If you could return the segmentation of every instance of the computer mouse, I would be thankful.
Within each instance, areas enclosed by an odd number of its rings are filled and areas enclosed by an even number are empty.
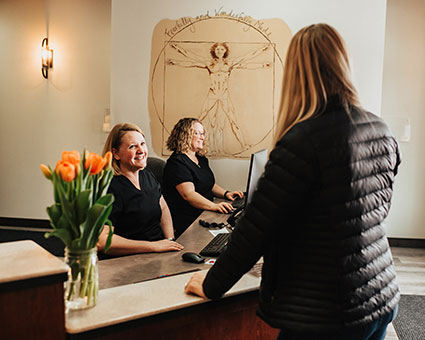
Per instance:
[[[205,258],[199,254],[194,252],[187,252],[182,254],[182,259],[187,262],[196,263],[200,263],[204,262]]]

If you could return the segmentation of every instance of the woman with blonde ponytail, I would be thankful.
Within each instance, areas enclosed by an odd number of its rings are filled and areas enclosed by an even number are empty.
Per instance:
[[[275,143],[294,125],[311,118],[323,112],[330,97],[337,96],[348,113],[351,107],[360,108],[357,92],[352,83],[348,56],[346,52],[343,40],[335,29],[328,25],[319,24],[309,26],[302,29],[292,39],[287,55],[284,74],[281,110],[277,124]]]
[[[226,250],[206,275],[195,274],[186,286],[186,292],[214,299],[219,298],[229,289],[263,256],[264,260],[259,301],[258,315],[273,327],[280,329],[278,339],[355,340],[384,340],[388,323],[396,316],[400,296],[391,254],[385,232],[385,222],[391,203],[394,179],[400,163],[400,155],[398,145],[385,123],[378,117],[362,108],[351,80],[349,61],[342,38],[334,28],[326,24],[315,24],[302,29],[293,37],[287,52],[283,82],[282,101],[275,136],[275,146],[251,201],[238,223]]]

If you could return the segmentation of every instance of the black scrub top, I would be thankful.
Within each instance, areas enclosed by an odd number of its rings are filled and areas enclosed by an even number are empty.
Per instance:
[[[215,183],[214,175],[209,166],[208,159],[197,154],[199,165],[193,162],[187,155],[180,153],[173,153],[167,161],[164,170],[163,178],[164,184],[164,195],[172,215],[174,228],[176,231],[176,237],[183,233],[192,222],[201,214],[203,210],[193,207],[186,201],[182,197],[176,189],[176,185],[186,182],[193,182],[196,192],[209,200],[213,201],[213,196],[212,189]]]
[[[162,212],[160,205],[161,189],[158,182],[149,170],[145,169],[139,171],[139,181],[141,190],[137,189],[128,178],[122,175],[113,177],[108,192],[113,193],[115,198],[111,213],[109,218],[115,228],[114,233],[118,235],[129,239],[138,240],[155,241],[164,239],[160,223]]]

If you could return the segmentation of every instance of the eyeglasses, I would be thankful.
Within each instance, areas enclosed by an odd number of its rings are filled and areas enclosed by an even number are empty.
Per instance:
[[[198,137],[205,137],[205,132],[195,131],[194,130],[194,135]]]

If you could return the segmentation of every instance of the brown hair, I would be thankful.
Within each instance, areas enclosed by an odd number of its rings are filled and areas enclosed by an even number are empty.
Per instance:
[[[112,152],[112,148],[118,150],[121,144],[122,138],[127,132],[131,131],[135,131],[140,133],[144,137],[145,137],[141,129],[136,125],[129,123],[121,123],[115,125],[110,132],[105,143],[103,150],[102,155],[105,155],[108,151]],[[119,161],[112,157],[112,167],[114,171],[114,175],[121,175],[120,165],[119,167]]]
[[[178,153],[182,153],[186,152],[191,149],[191,145],[194,132],[193,125],[197,122],[202,124],[198,119],[194,118],[182,118],[177,122],[173,128],[169,137],[166,143],[168,150]],[[204,144],[204,148],[197,154],[204,155],[206,152],[206,148]]]
[[[321,23],[308,26],[303,28],[295,34],[291,41],[286,55],[280,112],[276,126],[275,145],[286,132],[296,124],[323,112],[327,104],[328,97],[337,94],[348,113],[351,106],[360,108],[357,92],[352,82],[348,56],[343,39],[334,28],[326,24]]]
[[[216,42],[210,49],[210,53],[213,58],[214,59],[218,59],[217,54],[216,56],[215,49],[219,46],[223,46],[226,50],[226,51],[223,56],[224,60],[225,59],[228,57],[229,53],[229,48],[226,43],[222,43]]]

